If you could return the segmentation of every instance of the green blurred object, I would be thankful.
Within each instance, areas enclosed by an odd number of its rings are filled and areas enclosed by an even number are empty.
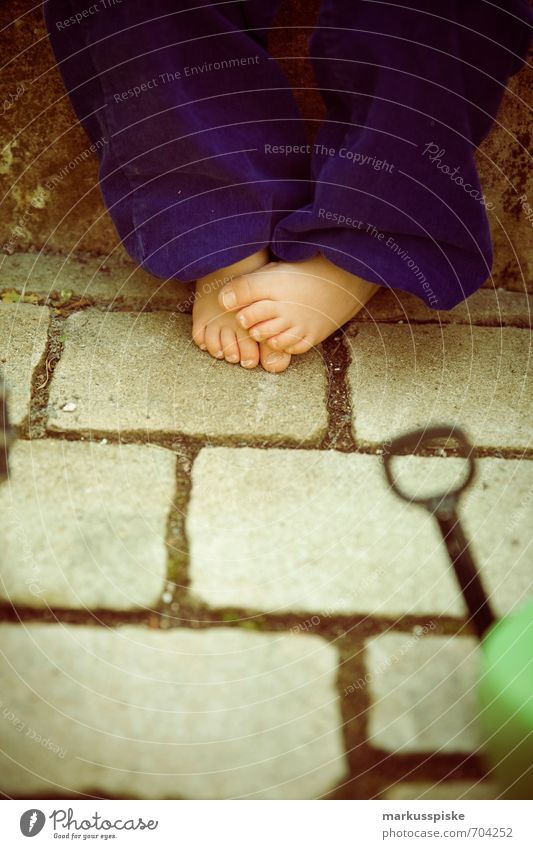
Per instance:
[[[486,633],[481,643],[480,660],[480,675],[478,689],[481,708],[480,721],[487,753],[504,797],[514,799],[533,799],[533,599],[514,612],[496,622]]]
[[[456,510],[460,496],[475,477],[475,461],[472,444],[457,426],[437,425],[404,434],[387,443],[383,450],[384,469],[389,485],[398,496],[412,504],[423,506],[433,515],[439,526],[470,616],[469,620],[481,641],[478,689],[479,718],[485,750],[503,798],[512,799],[533,799],[533,599],[500,620],[496,620],[471,553]],[[393,458],[403,454],[413,453],[436,443],[441,447],[443,442],[467,462],[461,483],[444,492],[426,497],[412,495],[400,485],[393,469]]]

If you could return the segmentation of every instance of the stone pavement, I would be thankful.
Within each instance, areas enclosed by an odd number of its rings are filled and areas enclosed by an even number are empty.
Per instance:
[[[10,456],[11,479],[0,487],[1,539],[0,788],[6,796],[205,798],[486,798],[498,795],[480,754],[475,691],[477,647],[433,522],[421,511],[397,500],[386,488],[380,454],[384,441],[401,430],[439,419],[463,424],[476,444],[480,468],[462,514],[497,612],[510,611],[531,592],[531,570],[527,558],[533,503],[533,458],[531,450],[530,303],[527,293],[486,288],[448,314],[431,313],[413,299],[381,292],[359,318],[316,351],[298,359],[283,376],[247,372],[199,353],[190,343],[190,292],[186,286],[155,281],[126,262],[34,254],[5,258],[0,275],[0,366],[11,388],[11,408],[19,437]],[[438,447],[402,462],[419,487],[445,483],[462,462],[449,450]]]

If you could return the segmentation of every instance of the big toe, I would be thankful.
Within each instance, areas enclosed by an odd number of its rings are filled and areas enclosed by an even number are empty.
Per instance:
[[[265,343],[260,343],[260,359],[262,367],[267,371],[271,373],[280,373],[286,370],[290,363],[292,355],[282,352],[275,351]]]
[[[277,263],[273,262],[252,273],[236,277],[220,291],[218,298],[220,306],[231,311],[244,307],[256,301],[268,299],[275,294],[276,282],[274,273]]]

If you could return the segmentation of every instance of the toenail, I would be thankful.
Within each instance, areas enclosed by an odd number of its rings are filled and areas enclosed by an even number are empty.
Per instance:
[[[216,358],[224,358],[224,355],[223,351],[220,350],[216,352],[215,355]]]
[[[222,293],[222,301],[226,309],[231,309],[235,307],[237,303],[237,299],[235,294],[232,290],[228,290]]]
[[[204,344],[202,344],[198,347],[200,347],[200,350],[205,351],[207,350],[207,346]]]
[[[241,366],[245,368],[250,368],[256,365],[256,364],[255,360],[242,360],[241,362]]]
[[[240,315],[238,318],[240,324],[245,328],[249,327],[248,326],[248,322],[245,316],[244,315]]]
[[[266,359],[266,363],[269,364],[274,364],[278,362],[283,358],[283,354],[273,353],[275,354],[270,354]]]
[[[235,355],[231,355],[226,357],[227,360],[232,363],[235,363],[239,361],[239,357]]]

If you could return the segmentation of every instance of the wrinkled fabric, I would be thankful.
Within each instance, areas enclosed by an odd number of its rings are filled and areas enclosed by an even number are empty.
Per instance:
[[[99,179],[104,200],[121,239],[132,258],[157,277],[190,281],[241,259],[266,246],[280,259],[299,262],[320,252],[337,265],[372,282],[414,293],[433,309],[449,309],[477,289],[491,273],[492,253],[488,221],[492,199],[483,195],[474,160],[474,150],[492,126],[509,76],[521,68],[530,42],[531,13],[525,0],[501,0],[500,6],[478,0],[409,1],[409,5],[361,0],[323,0],[309,55],[328,112],[314,143],[309,143],[289,83],[266,49],[267,33],[279,2],[271,0],[207,3],[196,0],[99,0],[89,7],[86,0],[47,0],[44,7],[48,32],[70,100],[100,159]]]

